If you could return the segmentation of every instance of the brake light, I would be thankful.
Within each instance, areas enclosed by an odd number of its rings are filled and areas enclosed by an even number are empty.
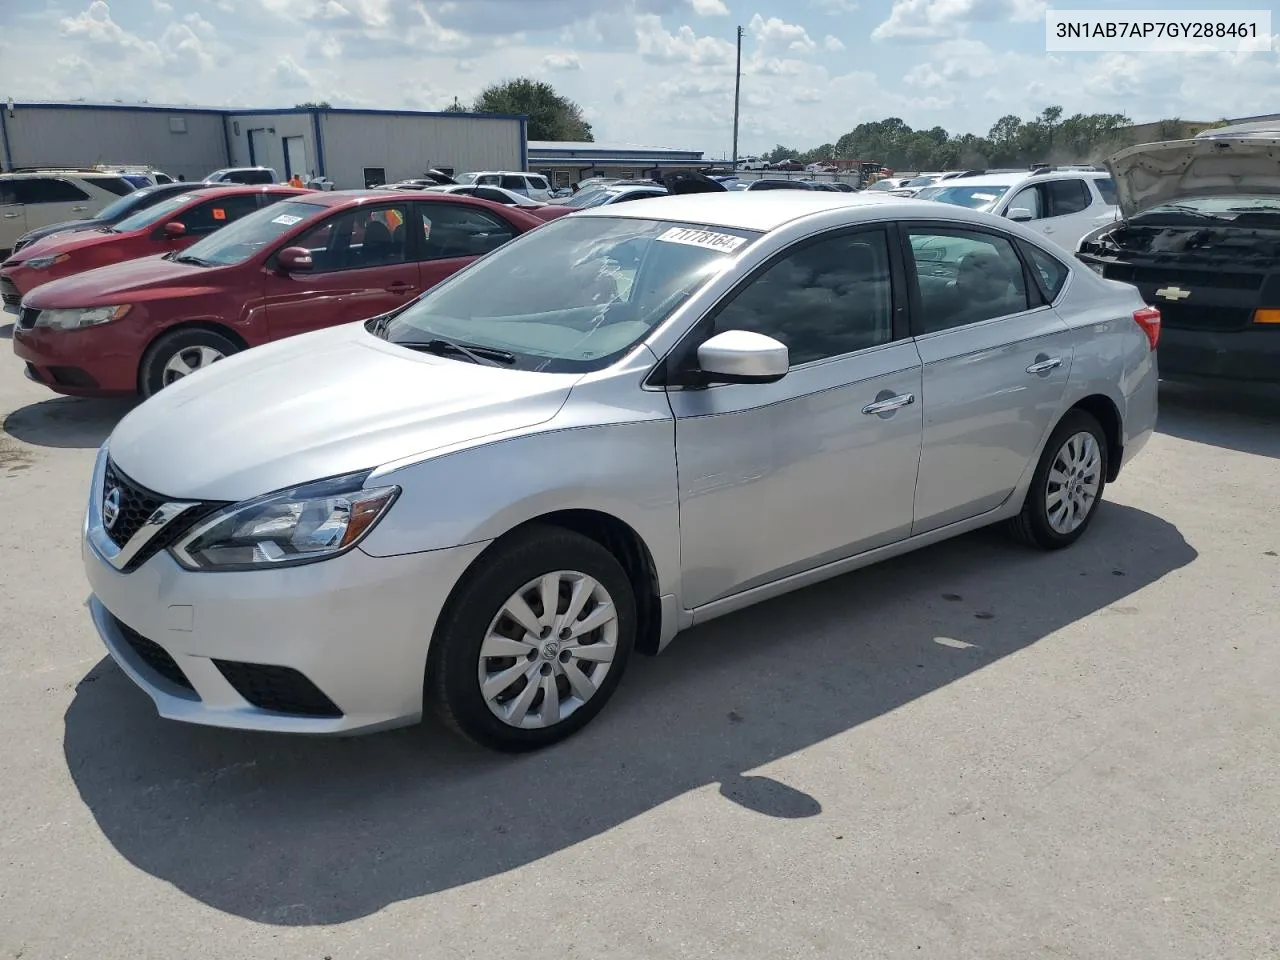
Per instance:
[[[1161,328],[1161,315],[1159,309],[1152,306],[1146,306],[1133,312],[1132,317],[1146,335],[1149,341],[1151,350],[1156,350],[1159,341]]]

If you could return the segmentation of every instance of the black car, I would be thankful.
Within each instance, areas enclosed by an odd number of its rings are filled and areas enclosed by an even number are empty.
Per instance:
[[[89,219],[66,221],[31,230],[21,236],[15,243],[13,249],[14,254],[39,239],[57,233],[80,232],[110,227],[136,212],[147,208],[169,197],[194,189],[193,185],[186,183],[169,183],[140,188],[120,197]]]
[[[1280,131],[1273,137],[1246,136],[1234,137],[1211,136],[1137,146],[1118,153],[1106,163],[1115,183],[1122,218],[1086,234],[1077,247],[1077,257],[1104,277],[1135,285],[1147,302],[1160,310],[1163,319],[1157,355],[1161,376],[1170,380],[1209,378],[1280,383],[1280,167],[1275,158],[1280,152]]]

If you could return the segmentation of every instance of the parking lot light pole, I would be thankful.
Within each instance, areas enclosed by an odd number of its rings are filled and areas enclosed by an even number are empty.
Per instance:
[[[742,26],[738,26],[736,31],[737,41],[737,55],[735,81],[732,164],[731,171],[737,173],[738,152],[739,115],[740,93],[742,37],[745,30]]]

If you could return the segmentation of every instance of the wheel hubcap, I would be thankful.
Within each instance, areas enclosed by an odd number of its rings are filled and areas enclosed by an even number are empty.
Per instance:
[[[179,379],[224,358],[224,354],[215,348],[204,346],[194,346],[180,350],[171,357],[165,365],[162,372],[162,384],[166,386]]]
[[[1057,453],[1048,475],[1045,504],[1048,521],[1055,532],[1066,535],[1073,532],[1083,524],[1095,504],[1101,485],[1101,471],[1102,459],[1099,445],[1092,434],[1082,431],[1068,438]]]
[[[478,680],[483,697],[492,713],[509,726],[528,729],[549,727],[564,720],[594,696],[611,668],[617,648],[618,625],[616,608],[607,590],[597,580],[577,571],[554,571],[529,582],[508,598],[490,624],[481,648],[478,666]]]

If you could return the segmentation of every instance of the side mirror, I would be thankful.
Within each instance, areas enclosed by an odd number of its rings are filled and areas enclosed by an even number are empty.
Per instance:
[[[749,331],[731,330],[713,336],[699,346],[697,356],[699,368],[711,382],[740,383],[771,383],[782,379],[789,370],[789,352],[787,346],[771,337]]]
[[[286,273],[310,271],[314,264],[311,252],[305,248],[299,247],[287,247],[280,251],[277,258],[277,262],[280,269]]]
[[[1007,217],[1016,222],[1026,222],[1034,220],[1035,218],[1032,210],[1022,207],[1016,207],[1009,210]]]
[[[170,239],[176,239],[185,236],[187,232],[185,225],[181,222],[175,221],[165,223],[164,230],[165,236]]]

